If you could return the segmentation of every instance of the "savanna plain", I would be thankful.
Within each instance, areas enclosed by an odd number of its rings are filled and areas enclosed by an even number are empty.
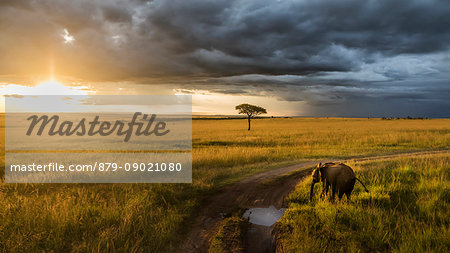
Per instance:
[[[4,115],[1,120],[2,160],[0,190],[0,251],[17,252],[52,251],[59,252],[82,251],[161,252],[176,251],[188,233],[193,219],[202,207],[202,200],[213,194],[222,187],[254,174],[275,168],[305,161],[344,159],[427,150],[450,150],[450,119],[405,120],[360,119],[340,118],[268,118],[252,120],[252,131],[247,131],[246,120],[207,119],[193,119],[193,184],[4,184]],[[450,247],[449,219],[450,203],[450,162],[448,153],[431,155],[408,156],[392,159],[355,162],[349,164],[371,192],[366,194],[357,183],[350,203],[318,200],[308,204],[307,181],[301,182],[288,198],[289,209],[277,225],[277,249],[283,252],[350,251],[447,252]]]

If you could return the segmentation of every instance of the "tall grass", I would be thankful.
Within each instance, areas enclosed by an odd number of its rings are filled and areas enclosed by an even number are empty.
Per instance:
[[[0,181],[0,251],[18,252],[35,251],[97,251],[158,252],[175,250],[188,231],[190,222],[199,209],[202,199],[222,185],[255,173],[303,159],[314,159],[318,157],[346,157],[430,149],[444,149],[450,147],[450,120],[411,120],[385,121],[374,119],[262,119],[253,121],[252,131],[246,131],[246,120],[193,120],[193,184],[5,184]],[[0,173],[3,181],[4,159],[3,155]],[[2,123],[0,135],[4,134]]]
[[[319,188],[315,189],[316,197],[314,203],[308,203],[308,194],[310,180],[305,181],[297,186],[296,190],[289,196],[289,207],[279,224],[278,249],[283,252],[414,252],[448,252],[450,248],[450,160],[448,155],[429,155],[413,158],[404,158],[389,160],[348,164],[355,169],[357,175],[368,187],[370,193],[364,192],[362,187],[357,183],[352,195],[352,204],[345,201],[333,203],[327,200],[317,200]]]
[[[450,120],[392,120],[368,119],[299,119],[264,119],[254,120],[252,131],[246,131],[246,120],[217,120],[193,121],[193,130],[194,162],[197,168],[225,167],[262,162],[268,162],[301,159],[314,159],[324,157],[342,157],[370,155],[429,149],[441,149],[450,147]]]

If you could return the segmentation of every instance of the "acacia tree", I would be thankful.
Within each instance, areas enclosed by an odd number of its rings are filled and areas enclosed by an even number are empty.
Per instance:
[[[248,131],[250,131],[251,125],[250,120],[251,122],[251,118],[258,115],[265,114],[267,113],[266,109],[258,106],[247,104],[241,104],[237,106],[236,105],[235,109],[238,110],[239,114],[245,114],[247,115],[248,123]]]

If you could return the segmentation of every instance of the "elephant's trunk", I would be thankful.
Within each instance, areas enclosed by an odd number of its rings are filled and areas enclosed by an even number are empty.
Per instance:
[[[312,201],[313,194],[315,182],[314,181],[311,183],[310,194],[310,201]]]

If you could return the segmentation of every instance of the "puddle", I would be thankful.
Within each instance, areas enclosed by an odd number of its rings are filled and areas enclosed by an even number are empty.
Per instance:
[[[253,208],[246,210],[244,214],[243,215],[244,218],[248,219],[250,223],[258,225],[267,226],[271,226],[276,222],[282,217],[286,210],[286,208],[277,209],[273,206],[272,205],[268,208]]]

